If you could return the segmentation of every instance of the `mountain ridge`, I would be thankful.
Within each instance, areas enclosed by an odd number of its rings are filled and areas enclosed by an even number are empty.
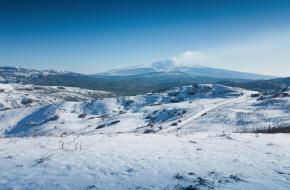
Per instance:
[[[242,78],[232,78],[230,75],[224,76],[224,70],[214,69],[209,68],[213,74],[210,76],[202,75],[202,72],[209,73],[208,68],[199,65],[192,68],[196,71],[200,71],[199,75],[195,75],[188,71],[188,67],[180,66],[177,67],[178,69],[174,71],[175,65],[171,65],[172,68],[168,69],[164,66],[172,64],[170,63],[166,63],[158,62],[153,66],[158,68],[154,70],[150,68],[144,71],[144,67],[129,67],[131,74],[122,74],[118,75],[112,74],[99,74],[89,75],[71,72],[50,70],[46,70],[40,71],[38,70],[12,67],[0,67],[0,83],[16,83],[40,85],[57,86],[78,87],[93,90],[97,90],[113,92],[117,95],[135,95],[158,91],[163,91],[174,87],[194,84],[209,83],[213,84],[217,83],[245,88],[251,90],[266,91],[274,91],[281,88],[281,84],[285,84],[289,86],[286,79],[282,78],[281,79],[277,78],[268,80],[254,80]],[[216,77],[217,73],[220,76]],[[267,85],[260,85],[263,83]]]
[[[204,76],[218,78],[229,78],[248,79],[253,80],[278,78],[274,76],[268,76],[268,75],[237,71],[210,67],[197,64],[193,65],[185,64],[179,64],[175,61],[171,59],[166,59],[166,60],[154,62],[148,65],[144,65],[127,67],[119,69],[115,69],[107,72],[101,73],[97,73],[94,75],[115,75],[120,76],[145,74],[159,72],[169,73],[170,72],[181,72],[195,76]]]

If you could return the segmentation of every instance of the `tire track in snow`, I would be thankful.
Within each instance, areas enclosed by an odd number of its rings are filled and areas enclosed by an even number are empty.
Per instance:
[[[220,103],[215,104],[204,109],[196,113],[179,123],[179,125],[174,127],[170,126],[163,130],[163,131],[170,132],[177,130],[179,130],[189,125],[194,123],[194,121],[195,121],[209,112],[213,111],[217,109],[222,106],[233,103],[247,100],[251,93],[246,91],[243,91],[241,96],[238,97],[223,101]]]

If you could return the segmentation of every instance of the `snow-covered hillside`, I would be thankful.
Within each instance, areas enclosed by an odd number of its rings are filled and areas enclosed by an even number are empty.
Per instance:
[[[36,80],[41,77],[61,75],[67,74],[65,75],[78,75],[75,73],[68,72],[64,71],[46,70],[39,71],[41,70],[29,69],[27,69],[19,67],[11,67],[7,66],[5,67],[0,67],[0,82],[10,83],[21,82],[29,79],[29,80],[33,79]]]
[[[269,94],[263,94],[253,91],[219,85],[205,84],[176,87],[164,92],[151,93],[135,96],[113,97],[111,93],[66,87],[53,87],[13,84],[0,84],[0,170],[0,189],[104,189],[108,190],[119,189],[188,189],[290,189],[290,162],[289,135],[267,135],[250,133],[258,129],[273,127],[290,126],[290,98],[289,91],[278,92]]]
[[[73,101],[75,102],[111,96],[114,94],[107,92],[82,89],[78,88],[57,86],[49,86],[51,87],[46,86],[26,85],[17,84],[13,83],[7,84],[0,84],[0,110],[8,110],[17,108],[30,107],[34,106],[66,101]]]
[[[105,133],[109,134],[122,133],[190,133],[200,131],[226,131],[231,132],[252,131],[258,128],[265,128],[289,124],[290,118],[289,114],[290,106],[290,99],[287,92],[284,96],[272,95],[261,95],[256,92],[219,85],[193,85],[174,88],[162,93],[151,93],[143,95],[123,97],[100,98],[94,99],[93,98],[109,95],[108,93],[83,90],[73,88],[53,87],[43,87],[15,85],[2,85],[4,91],[0,94],[2,109],[0,113],[0,132],[1,136],[16,136],[55,135],[59,136],[65,134],[100,134]]]

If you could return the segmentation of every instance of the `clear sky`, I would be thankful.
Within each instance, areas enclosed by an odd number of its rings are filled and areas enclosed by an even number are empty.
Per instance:
[[[290,0],[154,0],[46,0],[0,0],[0,66],[19,66],[28,68],[65,70],[83,73],[95,73],[122,67],[149,63],[168,58],[177,58],[191,63],[236,70],[283,76],[290,76]]]

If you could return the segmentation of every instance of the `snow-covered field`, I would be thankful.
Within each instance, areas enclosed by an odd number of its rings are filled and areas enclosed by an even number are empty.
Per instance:
[[[114,189],[221,189],[258,189],[288,190],[290,186],[290,136],[283,134],[272,135],[238,134],[213,134],[205,132],[179,136],[171,134],[164,135],[158,134],[126,134],[82,136],[50,137],[6,138],[0,139],[0,189],[4,190],[9,189]]]
[[[290,134],[267,134],[241,133],[271,127],[290,126],[290,99],[289,92],[280,92],[264,95],[251,91],[219,85],[194,85],[174,88],[162,93],[151,93],[143,95],[123,97],[115,97],[107,92],[94,91],[65,87],[47,87],[30,85],[10,84],[0,84],[0,189],[121,189],[279,189],[290,189]]]

